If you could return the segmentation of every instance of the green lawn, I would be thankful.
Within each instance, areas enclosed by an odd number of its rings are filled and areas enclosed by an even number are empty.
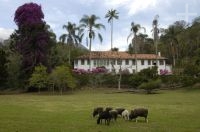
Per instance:
[[[72,94],[61,95],[44,95],[30,94],[8,95],[0,95],[0,132],[75,132],[130,132],[134,131],[141,132],[195,132],[200,131],[200,90],[190,91],[181,90],[167,91],[161,91],[157,94],[147,95],[143,94],[123,93],[119,93],[111,91],[101,90],[88,90],[86,91],[77,91]],[[121,118],[118,118],[117,122],[111,122],[110,126],[96,124],[96,118],[92,117],[93,108],[97,106],[101,106],[124,107],[130,110],[136,107],[145,107],[149,109],[149,123],[143,122],[143,118],[139,118],[139,122],[135,123],[134,121],[125,121]]]

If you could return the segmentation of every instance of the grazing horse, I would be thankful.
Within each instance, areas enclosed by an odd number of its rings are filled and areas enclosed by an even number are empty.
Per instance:
[[[122,113],[122,116],[125,120],[129,120],[129,111],[128,110],[124,110]]]
[[[98,108],[94,108],[93,113],[93,117],[94,117],[102,112],[103,112],[103,107],[96,107]]]
[[[109,112],[113,120],[114,118],[115,122],[117,120],[117,116],[118,114],[116,110],[114,109],[115,110],[110,110]]]
[[[138,109],[131,110],[131,112],[129,116],[129,118],[130,120],[135,119],[137,123],[137,117],[144,117],[146,122],[148,122],[147,115],[148,117],[148,109],[144,108],[136,108]]]
[[[110,111],[103,111],[103,112],[99,114],[99,116],[97,120],[97,124],[103,123],[102,122],[103,118],[105,120],[105,124],[109,125],[110,123],[110,121],[112,117],[110,113],[108,112]]]

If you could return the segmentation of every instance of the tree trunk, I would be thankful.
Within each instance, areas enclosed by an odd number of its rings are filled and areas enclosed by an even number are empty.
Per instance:
[[[54,82],[52,85],[52,91],[54,95]]]
[[[69,55],[68,62],[70,66],[71,63],[71,46],[69,46],[69,53],[68,57]]]
[[[113,48],[113,18],[111,21],[111,51]]]
[[[90,43],[89,43],[89,51],[90,53],[89,53],[89,69],[91,71],[91,45],[92,45],[92,36],[91,35],[89,35]],[[90,34],[90,33],[89,33]]]
[[[134,45],[134,53],[135,57],[134,55],[135,59],[135,64],[136,68],[135,70],[136,74],[138,70],[136,69],[138,69],[137,62],[137,56],[136,43],[136,33],[134,33],[134,40],[133,38],[132,42]]]
[[[121,70],[122,72],[121,68],[121,64],[120,66],[119,73],[118,86],[118,90],[121,90]]]
[[[119,74],[118,85],[118,90],[121,90],[121,73]]]
[[[63,93],[62,89],[63,91],[63,89],[61,85],[59,86],[60,90],[60,94],[62,95]]]

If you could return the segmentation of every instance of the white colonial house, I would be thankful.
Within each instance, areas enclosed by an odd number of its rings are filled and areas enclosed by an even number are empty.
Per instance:
[[[94,68],[103,66],[111,72],[113,69],[114,68],[116,72],[119,72],[121,65],[122,72],[123,70],[127,70],[131,73],[135,73],[137,68],[137,72],[142,71],[140,70],[155,66],[156,64],[158,67],[158,71],[160,75],[160,71],[166,71],[169,73],[171,73],[171,66],[166,64],[166,58],[159,55],[153,54],[130,54],[126,52],[116,51],[92,51],[91,54],[91,66],[89,59],[90,55],[89,53],[81,56],[75,59],[74,62],[74,69],[81,69],[88,70]],[[137,67],[136,64],[136,60],[137,62]],[[156,63],[157,61],[157,65]]]

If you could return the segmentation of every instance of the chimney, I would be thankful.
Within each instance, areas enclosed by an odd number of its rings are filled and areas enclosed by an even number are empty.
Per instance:
[[[161,56],[161,52],[158,52],[158,56],[160,57]]]

